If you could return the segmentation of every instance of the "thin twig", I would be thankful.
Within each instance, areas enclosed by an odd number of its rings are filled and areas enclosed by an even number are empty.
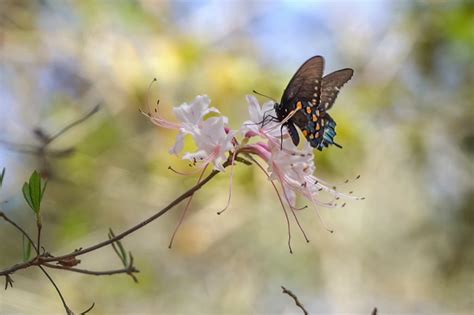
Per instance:
[[[282,289],[284,294],[287,294],[294,299],[296,305],[303,311],[304,315],[308,315],[309,314],[302,304],[300,302],[297,296],[291,291],[287,289],[283,286],[281,286]]]
[[[74,314],[68,306],[59,288],[56,284],[52,278],[48,273],[42,266],[38,266],[49,280],[52,284],[56,290],[61,300],[66,311],[66,314],[70,315],[74,315]]]
[[[0,217],[2,217],[2,218],[13,226],[25,236],[28,240],[38,255],[39,253],[39,251],[34,242],[27,232],[17,224],[15,222],[8,218],[4,212],[0,211]]]
[[[62,260],[74,256],[79,256],[98,249],[108,245],[121,239],[125,237],[155,220],[165,214],[175,206],[192,195],[197,191],[215,176],[220,172],[214,169],[208,176],[184,193],[177,198],[157,213],[153,215],[147,219],[143,221],[123,232],[117,235],[113,238],[103,241],[97,244],[66,255],[55,257],[47,258],[42,261],[49,262]],[[224,167],[226,167],[231,163],[229,162],[224,163]],[[0,276],[2,273],[0,271]]]
[[[57,265],[56,265],[49,263],[43,263],[42,265],[49,268],[56,269],[64,270],[73,272],[96,276],[111,275],[119,274],[124,273],[126,274],[131,273],[139,273],[139,270],[132,266],[125,268],[113,270],[101,271],[95,271],[83,269],[74,268]]]
[[[5,290],[7,290],[9,285],[12,289],[13,287],[13,282],[14,282],[10,275],[8,274],[6,274],[5,277]]]
[[[36,246],[37,250],[37,255],[40,255],[39,249],[41,248],[40,244],[41,236],[42,224],[37,219],[37,248]]]

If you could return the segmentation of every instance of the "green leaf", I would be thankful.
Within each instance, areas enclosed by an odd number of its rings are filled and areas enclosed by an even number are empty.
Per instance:
[[[29,181],[23,185],[22,190],[25,199],[28,204],[33,211],[38,215],[40,211],[42,199],[47,185],[47,181],[42,184],[42,179],[37,171],[34,171],[30,177]]]
[[[33,203],[32,203],[30,195],[30,191],[28,183],[24,183],[22,189],[23,194],[24,198],[30,207],[34,211]]]
[[[23,235],[22,241],[23,245],[22,247],[23,249],[23,261],[25,262],[29,260],[31,255],[31,247],[32,249],[31,242]]]
[[[41,178],[37,171],[34,171],[31,176],[29,180],[29,190],[31,201],[33,206],[33,210],[38,214],[40,210],[41,203],[42,191]]]
[[[5,173],[5,169],[4,167],[0,175],[0,189],[2,186]]]
[[[117,242],[117,243],[119,247],[121,254],[121,255],[123,258],[122,260],[124,267],[127,267],[128,261],[127,257],[128,257],[124,248],[120,240],[118,241]]]
[[[125,268],[126,266],[127,268],[128,261],[126,252],[120,240],[119,240],[112,243],[111,244],[115,252],[122,262]],[[109,239],[111,239],[115,237],[115,235],[111,228],[109,228],[109,235],[108,233]]]

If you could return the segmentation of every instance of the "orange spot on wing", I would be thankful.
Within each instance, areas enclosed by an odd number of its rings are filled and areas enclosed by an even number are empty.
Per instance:
[[[302,109],[302,105],[301,101],[298,101],[296,105],[296,109],[298,110]]]
[[[307,137],[308,133],[308,131],[306,130],[304,130],[302,131],[304,136]]]
[[[311,107],[309,106],[306,107],[306,111],[309,115],[311,112]]]
[[[312,116],[312,121],[315,122],[316,122],[318,117],[314,114]]]

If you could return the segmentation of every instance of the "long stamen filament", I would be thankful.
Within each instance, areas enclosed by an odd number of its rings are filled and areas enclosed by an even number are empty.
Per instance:
[[[234,150],[231,160],[231,168],[230,181],[228,199],[226,205],[223,209],[217,212],[218,215],[222,214],[228,208],[230,204],[232,193],[233,177],[235,165],[235,159],[237,152],[237,150]]]
[[[291,245],[291,228],[289,219],[286,208],[283,201],[281,196],[275,184],[271,179],[270,181],[277,195],[281,205],[287,222],[288,238],[288,244],[289,250],[291,254],[293,253]],[[267,178],[271,178],[267,172],[259,162],[252,157],[250,155],[250,158],[262,171],[267,177]]]
[[[188,199],[188,200],[183,211],[182,212],[179,220],[175,228],[173,233],[168,247],[171,248],[173,244],[174,240],[175,237],[183,221],[188,209],[191,202],[193,198],[194,194],[192,194]],[[200,182],[207,168],[208,164],[203,168],[203,169],[199,178],[197,182],[198,185]]]

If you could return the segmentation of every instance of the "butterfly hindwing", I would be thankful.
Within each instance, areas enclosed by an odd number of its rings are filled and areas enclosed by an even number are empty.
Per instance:
[[[343,85],[350,80],[353,74],[353,70],[349,68],[345,68],[331,73],[323,77],[322,81],[321,90],[321,94],[319,106],[321,110],[326,110],[330,109],[333,105],[338,94]]]
[[[320,111],[316,106],[312,106],[311,102],[307,102],[307,107],[296,114],[295,113],[294,120],[295,124],[301,129],[303,134],[312,147],[319,148],[323,140],[325,124],[326,122],[323,116],[325,113]]]

